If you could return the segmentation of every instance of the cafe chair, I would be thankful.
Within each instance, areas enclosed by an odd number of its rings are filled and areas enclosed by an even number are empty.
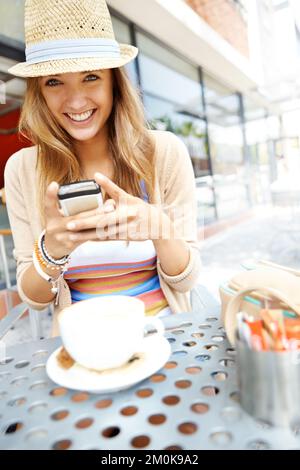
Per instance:
[[[10,237],[12,234],[9,223],[6,207],[5,189],[3,187],[0,191],[0,258],[3,268],[5,295],[5,304],[7,313],[3,320],[0,321],[0,339],[1,337],[1,332],[5,331],[4,335],[10,328],[14,327],[15,322],[28,310],[30,323],[31,327],[32,337],[35,341],[42,337],[42,331],[40,318],[41,312],[30,308],[23,303],[13,308],[12,301],[12,295],[17,292],[17,287],[10,278],[8,260],[5,244],[5,237]],[[21,310],[25,307],[25,311]],[[19,312],[21,316],[18,316]]]
[[[6,315],[0,320],[0,340],[10,329],[14,328],[16,323],[24,314],[28,313],[28,320],[30,323],[30,327],[32,339],[33,341],[43,339],[43,333],[41,321],[41,315],[50,313],[53,314],[53,307],[51,306],[42,311],[38,311],[28,307],[26,303],[22,302],[17,305],[9,308]],[[13,286],[12,290],[16,288],[16,286]]]
[[[192,311],[198,317],[200,321],[205,321],[208,316],[215,316],[219,317],[220,311],[220,303],[209,291],[204,285],[198,284],[191,291],[190,296]]]
[[[9,224],[9,222],[6,207],[5,191],[3,187],[0,191],[0,254],[3,268],[3,272],[6,285],[7,289],[11,288],[11,282],[8,265],[8,261],[5,244],[5,237],[10,237],[12,234]]]
[[[22,302],[11,309],[8,313],[0,322],[0,341],[4,337],[9,330],[14,327],[16,322],[25,314],[28,309],[28,306],[24,303]]]
[[[7,312],[5,316],[0,320],[0,339],[11,329],[15,328],[15,324],[20,317],[26,313],[28,313],[28,320],[30,323],[30,328],[31,332],[32,340],[36,340],[43,339],[43,333],[41,319],[41,315],[46,314],[53,313],[51,306],[42,311],[38,311],[28,307],[28,305],[22,302],[12,307],[11,304],[11,300],[9,294],[14,291],[16,291],[16,286],[13,286],[7,293],[8,300],[6,302],[7,308]]]

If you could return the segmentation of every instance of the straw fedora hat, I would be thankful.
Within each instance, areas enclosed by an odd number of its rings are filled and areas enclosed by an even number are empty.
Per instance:
[[[110,14],[105,0],[25,0],[25,24],[26,62],[16,64],[8,70],[11,74],[21,77],[34,77],[75,72],[81,72],[120,67],[137,57],[138,49],[134,46],[118,43],[115,39]]]

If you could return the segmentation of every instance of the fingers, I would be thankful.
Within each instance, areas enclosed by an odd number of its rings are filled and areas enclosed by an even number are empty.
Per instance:
[[[86,230],[69,234],[68,238],[73,242],[80,244],[86,241],[94,241],[109,240],[113,240],[118,239],[119,230],[117,225],[113,225],[101,230],[95,229]],[[122,234],[123,232],[126,230],[122,230]]]
[[[108,199],[105,203],[103,207],[104,212],[107,213],[114,211],[116,208],[116,202],[112,199]]]
[[[140,232],[129,228],[131,227],[126,223],[122,223],[118,225],[111,225],[107,227],[99,229],[100,228],[74,232],[76,233],[70,233],[68,237],[73,243],[79,244],[83,243],[87,241],[98,241],[121,240],[134,240],[138,241],[145,240],[149,239],[149,234],[144,232]]]
[[[136,219],[137,213],[137,208],[133,206],[119,206],[119,208],[115,210],[112,210],[112,203],[109,203],[103,211],[102,214],[97,213],[90,217],[79,218],[77,219],[72,218],[66,225],[66,229],[73,231],[90,230],[88,229],[97,228],[102,229],[106,227],[106,226],[124,223],[129,223]]]
[[[105,228],[85,230],[69,234],[68,237],[72,242],[80,244],[89,241],[103,241],[116,240],[120,239],[123,240],[127,240],[128,236],[127,231],[127,224],[123,224],[117,225],[111,225]]]
[[[69,240],[70,240],[73,242],[79,242],[80,245],[82,242],[96,240],[100,238],[97,238],[96,229],[89,229],[91,230],[87,230],[80,232],[70,233],[68,236]]]
[[[100,173],[96,173],[95,172],[94,177],[97,183],[104,189],[106,193],[108,193],[111,198],[117,202],[122,198],[126,198],[129,196],[127,192],[122,189],[113,182],[107,177],[103,175]]]
[[[61,214],[58,203],[58,192],[59,186],[57,182],[53,181],[48,186],[46,190],[45,199],[45,214],[47,218],[61,216]]]
[[[66,228],[72,231],[79,231],[93,229],[97,228],[102,229],[110,225],[115,225],[121,223],[127,222],[127,215],[114,210],[114,211],[101,214],[98,214],[88,218],[83,218],[71,221],[67,223]]]

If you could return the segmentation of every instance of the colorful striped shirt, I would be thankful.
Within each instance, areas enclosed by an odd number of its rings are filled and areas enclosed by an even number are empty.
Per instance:
[[[116,240],[114,241],[89,241],[79,246],[72,254],[68,269],[64,276],[70,288],[72,301],[75,302],[102,295],[124,295],[135,296],[144,301],[146,315],[155,315],[168,305],[167,301],[161,289],[156,267],[156,254],[152,240],[138,242],[130,241],[128,248],[125,241]]]

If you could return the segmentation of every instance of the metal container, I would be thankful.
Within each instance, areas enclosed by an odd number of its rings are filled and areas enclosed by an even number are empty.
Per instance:
[[[251,415],[256,418],[276,426],[291,426],[300,419],[300,351],[290,352],[256,351],[252,350],[243,342],[237,339],[236,342],[238,377],[240,389],[240,402],[243,409]]]

